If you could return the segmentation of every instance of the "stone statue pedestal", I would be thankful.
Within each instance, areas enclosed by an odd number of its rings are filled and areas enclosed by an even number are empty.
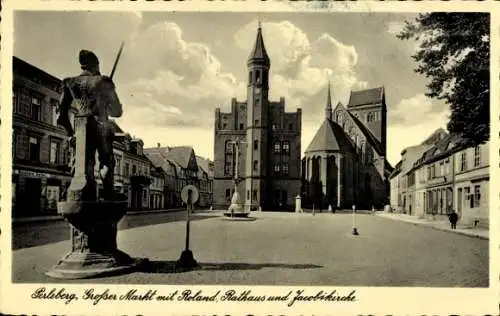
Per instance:
[[[141,264],[147,262],[147,259],[135,259],[118,249],[116,241],[117,233],[117,224],[126,213],[127,201],[107,201],[85,202],[77,206],[74,202],[59,202],[58,207],[59,213],[63,215],[70,224],[72,249],[50,270],[45,274],[51,277],[63,279],[79,279],[127,272],[137,267]],[[74,212],[81,208],[81,212]]]
[[[224,214],[227,217],[234,217],[236,218],[247,217],[249,216],[249,212],[245,210],[244,206],[240,203],[239,195],[237,191],[235,189],[231,202],[231,204],[228,209]]]
[[[75,116],[75,134],[76,138],[75,173],[68,189],[66,202],[58,202],[58,212],[70,223],[72,250],[60,259],[54,267],[45,274],[51,277],[63,279],[77,279],[88,278],[127,271],[136,268],[141,264],[148,261],[145,259],[134,259],[117,248],[117,224],[127,212],[127,197],[122,194],[115,193],[112,187],[108,189],[108,200],[97,200],[97,184],[94,178],[94,163],[85,155],[93,155],[85,149],[89,142],[96,140],[89,137],[87,133],[88,115]],[[113,185],[111,172],[111,178],[107,179],[107,185]]]

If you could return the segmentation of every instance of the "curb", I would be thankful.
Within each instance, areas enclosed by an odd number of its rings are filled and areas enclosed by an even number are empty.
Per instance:
[[[423,223],[413,222],[408,221],[390,217],[382,215],[377,215],[380,217],[388,219],[406,223],[411,224],[416,226],[420,226],[427,227],[432,229],[446,232],[453,233],[473,238],[476,238],[484,240],[489,240],[489,236],[484,236],[472,233],[469,233],[461,231],[455,231],[448,229],[434,226]]]

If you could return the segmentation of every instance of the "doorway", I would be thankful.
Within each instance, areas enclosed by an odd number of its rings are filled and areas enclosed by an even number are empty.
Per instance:
[[[41,184],[41,179],[31,178],[26,178],[24,194],[21,198],[20,204],[22,205],[19,210],[20,216],[28,216],[40,213]]]
[[[459,218],[461,218],[462,210],[462,197],[463,193],[462,188],[460,188],[458,189],[457,198],[457,213]]]

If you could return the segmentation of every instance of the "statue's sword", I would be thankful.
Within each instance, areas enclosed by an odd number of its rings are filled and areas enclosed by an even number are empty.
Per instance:
[[[119,49],[117,56],[113,65],[112,72],[111,70],[110,78],[112,79],[116,70],[117,65],[122,53],[123,48],[125,43],[123,40],[122,42]]]
[[[112,79],[116,70],[117,65],[122,53],[125,42],[126,41],[122,41],[117,56],[113,65],[113,67],[109,77]],[[114,133],[115,138],[125,137],[128,134],[124,133]]]

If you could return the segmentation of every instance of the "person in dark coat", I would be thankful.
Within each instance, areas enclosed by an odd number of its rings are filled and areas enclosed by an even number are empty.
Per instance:
[[[454,211],[453,211],[449,214],[449,218],[451,225],[451,229],[456,229],[456,225],[458,220],[458,214]]]

